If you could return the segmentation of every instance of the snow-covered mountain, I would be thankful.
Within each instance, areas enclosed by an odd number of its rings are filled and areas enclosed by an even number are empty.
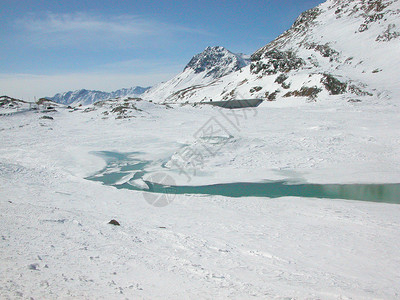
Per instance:
[[[92,104],[96,102],[114,98],[125,97],[129,96],[132,97],[137,97],[144,93],[150,87],[143,87],[135,86],[137,87],[125,88],[121,89],[111,92],[107,92],[91,90],[81,89],[82,90],[71,91],[63,93],[59,93],[52,97],[48,97],[46,98],[55,102],[67,105],[75,105],[79,104],[86,105]]]
[[[272,101],[297,97],[304,97],[310,101],[338,97],[342,97],[349,101],[361,101],[374,97],[379,99],[400,96],[400,87],[398,79],[400,75],[400,2],[396,0],[330,0],[301,14],[290,29],[268,44],[255,52],[251,57],[251,64],[242,68],[236,65],[232,72],[218,73],[219,77],[205,76],[213,73],[211,63],[202,68],[202,63],[197,64],[196,56],[180,75],[169,81],[148,91],[145,95],[155,101],[200,102],[211,98],[215,100],[228,100],[238,98],[261,98]],[[208,58],[207,61],[216,61],[218,66],[218,58]]]
[[[223,47],[217,46],[213,47],[207,47],[203,52],[198,54],[193,57],[181,73],[169,81],[162,83],[152,88],[142,95],[143,98],[160,102],[164,102],[185,101],[186,98],[190,97],[193,91],[207,85],[212,85],[216,84],[220,78],[233,72],[238,71],[250,63],[250,57],[246,55],[233,53]]]

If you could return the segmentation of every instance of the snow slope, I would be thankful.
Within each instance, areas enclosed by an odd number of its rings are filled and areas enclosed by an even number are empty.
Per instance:
[[[311,101],[330,96],[344,95],[344,101],[367,101],[374,98],[383,101],[400,97],[399,79],[400,75],[400,2],[396,0],[340,0],[329,0],[324,3],[300,15],[291,28],[273,41],[255,52],[251,57],[251,64],[235,72],[229,74],[212,83],[198,81],[194,84],[187,85],[187,92],[170,97],[169,86],[174,87],[174,81],[164,84],[163,89],[168,92],[157,94],[153,101],[199,102],[205,99],[226,100],[241,98],[261,98],[271,101],[291,101],[295,96]]]
[[[55,102],[67,105],[80,105],[78,104],[87,105],[92,104],[99,101],[121,97],[137,97],[149,89],[149,87],[145,88],[137,86],[136,87],[126,88],[121,89],[111,92],[106,92],[90,90],[83,89],[79,90],[56,94],[55,96],[46,98]]]
[[[183,72],[167,82],[162,83],[152,88],[142,95],[143,99],[152,100],[158,102],[169,102],[180,101],[184,102],[186,98],[189,98],[193,91],[204,86],[217,84],[219,78],[231,73],[239,70],[249,64],[249,57],[243,54],[236,54],[231,52],[223,47],[217,46],[215,47],[207,47],[203,52],[196,55],[192,58],[185,68]]]

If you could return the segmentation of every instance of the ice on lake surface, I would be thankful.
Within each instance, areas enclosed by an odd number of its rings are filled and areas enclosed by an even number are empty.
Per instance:
[[[194,186],[186,185],[175,185],[170,182],[154,182],[144,178],[153,172],[162,172],[164,167],[162,163],[159,164],[159,170],[154,171],[154,162],[139,159],[140,152],[123,153],[106,151],[93,152],[93,154],[100,156],[105,160],[107,164],[105,168],[86,179],[101,182],[106,185],[114,186],[119,189],[126,189],[156,193],[175,194],[219,195],[230,197],[261,197],[276,198],[288,196],[311,198],[340,199],[393,203],[400,204],[400,184],[323,184],[301,183],[293,183],[286,181],[240,182]]]

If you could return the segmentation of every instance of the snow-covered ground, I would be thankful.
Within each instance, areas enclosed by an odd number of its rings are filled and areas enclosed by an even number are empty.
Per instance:
[[[339,96],[309,104],[302,98],[290,98],[277,102],[264,103],[255,110],[222,111],[212,107],[175,106],[173,109],[144,102],[138,103],[135,118],[115,119],[113,114],[104,114],[104,106],[88,112],[63,110],[49,114],[55,120],[39,119],[43,114],[34,112],[0,117],[0,298],[52,299],[61,298],[111,299],[139,298],[148,299],[228,298],[239,299],[257,298],[268,299],[392,299],[400,298],[400,205],[352,201],[294,198],[229,198],[218,196],[176,196],[171,204],[163,208],[153,207],[145,201],[143,192],[115,188],[84,179],[103,168],[106,162],[89,152],[96,151],[141,152],[142,159],[163,163],[167,168],[153,170],[169,173],[178,184],[187,184],[189,179],[172,168],[189,149],[202,153],[204,163],[185,167],[191,175],[190,184],[289,179],[318,183],[398,183],[400,171],[400,109],[394,102],[380,99],[348,104]],[[204,135],[210,125],[219,130],[219,142]],[[107,224],[113,218],[121,223],[120,227]]]

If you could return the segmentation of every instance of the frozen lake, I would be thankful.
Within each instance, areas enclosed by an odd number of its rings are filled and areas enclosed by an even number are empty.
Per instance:
[[[163,166],[160,165],[155,176],[151,176],[154,171],[154,163],[150,161],[143,161],[137,158],[140,152],[123,153],[115,152],[101,151],[93,153],[102,157],[107,163],[106,167],[97,173],[87,178],[88,180],[99,181],[106,185],[114,186],[119,189],[128,189],[132,190],[166,194],[217,195],[231,197],[261,197],[276,198],[289,196],[311,198],[340,199],[393,203],[400,204],[400,184],[324,184],[298,183],[291,181],[286,181],[282,180],[278,181],[250,182],[236,182],[230,183],[190,186],[192,185],[175,185],[172,177],[166,174],[163,176]],[[147,166],[152,166],[152,171],[147,170]],[[152,181],[157,178],[160,178],[159,181]]]

